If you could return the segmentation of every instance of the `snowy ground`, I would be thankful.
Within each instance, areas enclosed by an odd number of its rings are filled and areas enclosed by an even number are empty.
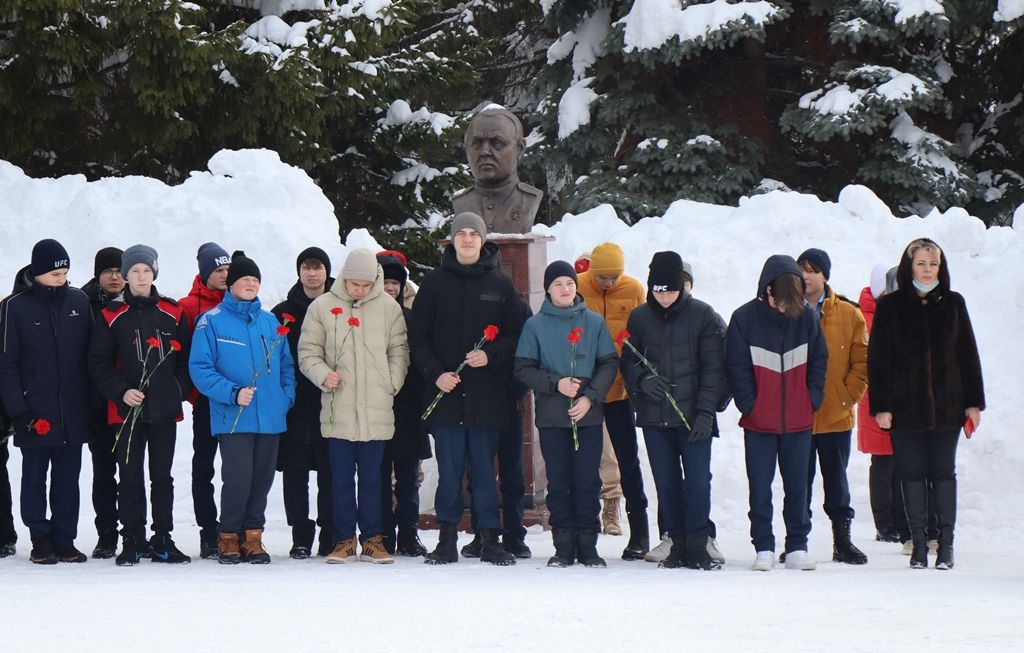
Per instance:
[[[744,201],[738,209],[679,201],[664,215],[627,228],[606,206],[537,231],[557,236],[548,257],[571,259],[607,239],[625,248],[628,273],[644,280],[651,253],[672,246],[695,266],[696,293],[726,316],[751,296],[764,258],[818,245],[831,253],[835,289],[855,299],[875,262],[896,263],[902,246],[918,235],[934,236],[947,250],[954,288],[965,295],[978,333],[989,403],[979,434],[960,445],[960,498],[955,571],[911,571],[898,545],[875,543],[867,499],[867,456],[854,452],[849,471],[856,512],[854,540],[871,558],[867,567],[833,565],[828,520],[818,509],[809,551],[821,564],[816,572],[751,573],[742,443],[733,407],[720,417],[724,435],[714,446],[713,516],[728,564],[721,572],[670,571],[617,559],[627,538],[601,536],[599,547],[610,568],[549,570],[543,564],[552,552],[549,536],[535,528],[528,537],[535,559],[503,570],[469,561],[436,569],[406,558],[382,569],[365,563],[331,568],[319,560],[288,560],[290,532],[284,521],[279,482],[271,493],[266,541],[275,561],[268,567],[223,567],[207,560],[172,569],[149,563],[124,570],[105,560],[43,569],[27,562],[28,534],[19,523],[19,555],[0,561],[0,652],[65,648],[84,651],[155,650],[321,650],[355,644],[386,650],[557,650],[673,651],[706,648],[765,650],[1007,651],[1024,649],[1024,561],[1013,546],[1019,542],[1024,491],[1018,475],[1024,456],[1017,442],[1024,317],[1024,269],[1006,263],[1024,258],[1022,232],[1007,228],[987,230],[961,210],[898,221],[866,188],[847,187],[836,204],[793,193],[774,193]],[[339,269],[347,247],[374,244],[365,231],[355,231],[340,246],[329,203],[306,175],[267,152],[222,152],[184,184],[173,189],[143,177],[87,183],[82,177],[32,180],[0,160],[0,219],[5,245],[0,287],[8,289],[36,239],[56,236],[69,247],[72,284],[88,280],[93,252],[104,245],[154,244],[161,253],[160,289],[174,298],[185,294],[195,273],[194,251],[205,240],[247,250],[264,271],[263,300],[269,305],[281,298],[294,278],[294,254],[311,243],[325,247]],[[175,537],[185,552],[198,557],[198,540],[189,493],[190,423],[179,427]],[[78,545],[87,552],[95,544],[88,490],[92,476],[87,462],[82,473],[83,502]],[[642,452],[652,523],[657,507],[646,454]],[[10,468],[17,506],[20,454],[13,449]],[[430,466],[422,503],[432,504]],[[422,539],[432,548],[437,533],[426,532]],[[782,492],[776,481],[777,513]]]

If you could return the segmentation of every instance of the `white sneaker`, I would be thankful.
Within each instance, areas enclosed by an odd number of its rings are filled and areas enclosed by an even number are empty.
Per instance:
[[[659,563],[665,560],[669,555],[672,545],[672,540],[670,536],[665,534],[658,545],[646,553],[644,557],[644,561]]]
[[[752,569],[756,571],[769,571],[773,569],[775,565],[775,555],[774,551],[758,551]]]
[[[724,565],[726,561],[718,546],[715,538],[709,536],[707,543],[707,551],[709,556],[715,561]]]
[[[816,563],[808,557],[808,553],[804,550],[796,550],[787,553],[785,565],[786,569],[795,570],[804,570],[808,571],[816,569]]]

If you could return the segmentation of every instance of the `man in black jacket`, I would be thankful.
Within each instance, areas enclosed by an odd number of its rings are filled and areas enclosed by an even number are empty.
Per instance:
[[[14,527],[12,497],[9,475],[7,469],[7,463],[9,459],[8,440],[9,419],[0,401],[0,559],[15,555],[16,551],[17,534]]]
[[[483,243],[487,233],[482,217],[472,213],[460,213],[451,222],[452,243],[445,248],[441,265],[425,277],[412,311],[409,337],[413,360],[426,380],[428,403],[439,389],[443,396],[425,422],[434,436],[439,478],[435,507],[441,530],[438,546],[425,560],[432,565],[458,562],[457,529],[463,510],[461,481],[468,463],[473,497],[483,538],[480,560],[500,565],[514,564],[515,557],[503,549],[497,539],[500,526],[493,466],[500,430],[508,425],[507,377],[523,322],[513,282],[498,269],[499,249],[494,243]],[[474,350],[489,325],[499,329],[495,338]],[[454,371],[465,362],[465,368],[458,375]]]
[[[118,539],[116,460],[113,450],[116,428],[107,423],[108,410],[106,401],[94,386],[91,390],[90,422],[93,439],[89,444],[93,468],[92,498],[98,541],[91,554],[93,559],[110,559],[116,554]],[[88,296],[94,322],[100,320],[102,310],[123,291],[125,284],[120,268],[123,251],[115,247],[106,247],[97,252],[94,259],[94,277],[82,287],[82,291]]]
[[[34,245],[31,264],[17,273],[13,294],[0,303],[0,399],[12,421],[15,445],[22,449],[22,478],[20,504],[22,520],[29,529],[33,545],[30,557],[33,563],[84,562],[87,557],[75,548],[79,511],[79,479],[83,443],[89,442],[87,348],[93,324],[87,296],[66,282],[71,261],[63,245],[49,238]]]
[[[327,444],[321,433],[320,412],[323,392],[304,375],[297,374],[296,400],[287,415],[287,430],[280,439],[277,461],[277,470],[282,472],[283,494],[287,523],[292,529],[292,545],[289,555],[294,559],[310,558],[316,524],[321,526],[317,556],[326,556],[333,548],[335,535],[332,519],[331,471],[328,459]],[[289,291],[286,299],[271,310],[281,323],[286,313],[295,319],[287,336],[293,360],[298,361],[297,348],[304,318],[313,300],[326,292],[336,280],[330,276],[331,264],[327,252],[317,247],[309,247],[301,252],[296,260],[297,281]],[[309,518],[309,471],[317,471],[317,518],[315,522]]]
[[[710,479],[711,437],[718,432],[714,414],[729,391],[725,371],[723,322],[711,307],[685,293],[683,262],[677,253],[668,251],[655,253],[650,266],[647,303],[635,309],[630,315],[627,325],[629,341],[657,370],[657,374],[651,372],[629,346],[624,346],[621,364],[623,375],[637,413],[637,424],[642,427],[658,494],[659,510],[666,531],[672,539],[672,549],[661,565],[670,568],[719,569],[720,565],[708,552],[710,501]]]

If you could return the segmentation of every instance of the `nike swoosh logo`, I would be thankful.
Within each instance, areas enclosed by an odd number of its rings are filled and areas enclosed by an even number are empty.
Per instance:
[[[152,555],[157,557],[166,562],[169,558],[169,553],[165,552],[164,553],[160,553],[155,551],[153,551]]]

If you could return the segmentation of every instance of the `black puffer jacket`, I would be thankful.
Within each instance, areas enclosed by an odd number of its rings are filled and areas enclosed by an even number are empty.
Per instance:
[[[0,397],[10,418],[46,419],[52,426],[47,435],[16,433],[14,443],[18,447],[78,444],[90,441],[88,388],[89,384],[86,357],[93,322],[87,297],[81,290],[68,286],[49,288],[35,284],[26,267],[17,273],[12,295],[0,302]]]
[[[145,423],[166,423],[182,419],[182,403],[188,396],[192,388],[188,372],[188,362],[192,328],[183,310],[174,300],[161,296],[153,286],[150,297],[133,296],[127,286],[120,298],[109,303],[102,312],[89,347],[89,372],[99,390],[109,402],[108,424],[120,423],[127,415],[129,408],[123,401],[123,394],[130,389],[139,389],[144,370],[153,376],[144,392],[146,396],[140,418]],[[157,338],[157,347],[151,348],[147,343],[150,338]],[[180,343],[181,351],[173,351],[171,341]],[[157,366],[166,353],[167,359]]]
[[[512,281],[498,269],[499,249],[495,243],[485,243],[479,261],[469,266],[458,263],[453,245],[445,246],[441,265],[426,276],[416,296],[409,326],[409,341],[413,360],[424,377],[425,388],[423,408],[427,406],[437,392],[435,382],[442,373],[455,370],[482,337],[485,327],[493,324],[500,329],[494,342],[485,343],[482,349],[488,356],[489,364],[481,368],[466,367],[460,375],[463,382],[441,400],[427,421],[428,426],[504,428],[508,422],[507,377],[523,323],[522,314]]]
[[[296,400],[287,415],[287,430],[281,437],[278,451],[277,470],[294,469],[318,469],[330,463],[323,458],[324,444],[320,428],[320,418],[322,391],[303,374],[297,374]],[[280,323],[286,312],[297,320],[291,325],[287,339],[293,360],[298,361],[297,348],[302,325],[309,307],[313,300],[305,294],[301,282],[297,282],[289,291],[286,299],[271,310]],[[329,277],[326,282],[326,290],[330,289],[336,279]]]
[[[725,325],[721,317],[706,303],[684,294],[668,309],[663,308],[649,293],[647,303],[633,310],[626,323],[631,343],[673,384],[672,395],[691,426],[698,413],[703,412],[713,415],[728,399],[728,383],[725,370]],[[622,348],[621,370],[636,413],[638,426],[667,427],[682,426],[682,421],[667,400],[656,401],[640,391],[640,381],[650,374],[629,347]],[[717,420],[714,429],[717,434]]]
[[[872,415],[882,412],[892,412],[892,430],[924,431],[958,428],[965,422],[965,409],[971,407],[985,408],[985,394],[980,360],[970,319],[963,296],[949,289],[948,257],[942,256],[938,286],[924,297],[919,296],[914,288],[910,259],[903,255],[898,270],[899,289],[878,299],[868,347],[868,390]]]
[[[428,431],[420,419],[423,408],[422,403],[425,391],[425,384],[422,374],[416,366],[415,359],[412,359],[404,384],[394,401],[395,423],[395,430],[393,438],[385,442],[386,454],[393,458],[408,458],[415,457],[421,460],[430,459],[432,455]],[[411,318],[411,309],[402,306],[407,325]],[[399,298],[404,295],[400,291]]]
[[[109,428],[108,419],[109,415],[108,402],[95,385],[91,383],[89,392],[90,398],[89,416],[90,420],[90,429],[95,437]],[[102,311],[114,298],[109,297],[100,286],[97,279],[93,278],[80,289],[88,296],[94,322],[96,324],[103,320]]]

